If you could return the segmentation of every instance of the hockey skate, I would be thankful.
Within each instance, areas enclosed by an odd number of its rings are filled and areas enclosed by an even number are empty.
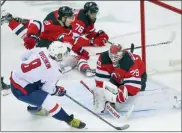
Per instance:
[[[11,85],[9,85],[3,82],[5,81],[3,81],[4,79],[5,78],[1,77],[1,92],[2,96],[5,96],[11,93],[10,86]]]
[[[44,116],[48,116],[49,115],[48,111],[41,107],[36,107],[28,106],[27,109],[28,112],[33,115]]]
[[[16,20],[18,22],[23,24],[27,24],[29,21],[27,19],[23,19],[18,17],[13,17],[13,15],[11,13],[7,12],[4,10],[2,12],[1,21],[1,25],[5,24],[3,23],[8,23],[12,20]]]
[[[2,90],[9,89],[10,89],[10,85],[8,85],[5,83],[4,83],[3,79],[4,81],[4,77],[1,77],[1,83],[2,87],[1,85]]]
[[[86,124],[78,119],[74,118],[74,116],[72,115],[70,115],[70,122],[66,123],[72,127],[80,129],[84,128],[86,125]]]
[[[95,69],[92,69],[88,68],[82,71],[85,76],[90,77],[96,76],[95,75],[96,72]]]
[[[3,25],[5,23],[9,23],[13,18],[12,14],[9,13],[4,10],[3,9],[1,16],[1,25]]]

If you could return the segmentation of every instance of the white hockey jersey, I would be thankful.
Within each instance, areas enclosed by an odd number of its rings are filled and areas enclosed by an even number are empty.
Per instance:
[[[48,54],[48,50],[45,48],[34,48],[36,49],[28,50],[24,53],[22,57],[22,61],[19,63],[17,68],[12,71],[12,79],[23,88],[29,84],[33,84],[37,82],[41,82],[43,84],[41,88],[43,90],[49,93],[49,94],[53,94],[54,93],[56,89],[55,87],[56,83],[60,78],[61,75],[62,77],[62,74],[60,70],[61,66],[60,67],[61,62],[58,62],[52,59]]]

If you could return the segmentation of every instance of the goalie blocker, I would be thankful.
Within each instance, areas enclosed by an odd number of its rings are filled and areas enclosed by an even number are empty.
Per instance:
[[[112,45],[109,50],[101,54],[98,59],[97,63],[96,74],[96,78],[95,82],[97,87],[93,89],[94,95],[94,108],[97,113],[102,113],[105,107],[105,104],[107,101],[111,103],[125,103],[128,98],[128,96],[135,96],[138,92],[143,91],[145,91],[147,76],[145,66],[139,55],[133,54],[121,49],[123,48],[119,45]]]

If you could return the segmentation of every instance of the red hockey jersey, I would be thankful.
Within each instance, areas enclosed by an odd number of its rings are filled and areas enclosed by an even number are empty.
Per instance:
[[[108,51],[102,53],[98,59],[97,63],[96,72],[96,87],[98,87],[102,88],[103,86],[103,81],[106,80],[112,80],[111,74],[114,73],[115,73],[121,76],[119,80],[121,81],[119,85],[123,85],[127,88],[129,95],[131,95],[132,96],[137,94],[141,89],[142,84],[141,79],[146,70],[145,67],[145,66],[139,55],[133,54],[129,52],[125,52],[122,59],[120,59],[120,60],[117,67],[114,67],[108,53]],[[115,85],[117,84],[118,87],[118,83],[115,84]]]

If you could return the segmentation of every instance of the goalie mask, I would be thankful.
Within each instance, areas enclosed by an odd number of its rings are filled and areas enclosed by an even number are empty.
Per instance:
[[[109,50],[109,56],[114,66],[118,66],[117,65],[119,61],[123,56],[123,51],[121,45],[117,44],[119,45],[112,45]]]
[[[53,59],[57,61],[61,61],[66,57],[69,55],[70,51],[68,47],[66,46],[67,44],[57,41],[53,41],[55,42],[52,42],[48,49],[49,53],[49,54],[51,57]]]

